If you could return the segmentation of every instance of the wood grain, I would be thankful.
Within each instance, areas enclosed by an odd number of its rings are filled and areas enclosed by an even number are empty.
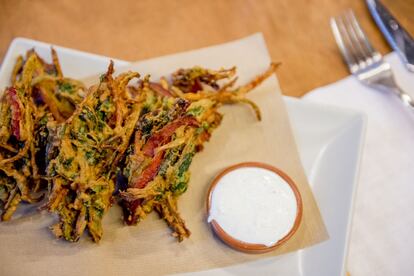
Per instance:
[[[128,60],[138,60],[221,43],[248,35],[255,32],[263,32],[265,36],[272,58],[283,63],[278,75],[285,95],[301,96],[311,89],[333,82],[347,75],[347,70],[341,59],[330,30],[329,18],[339,14],[349,7],[355,11],[372,42],[384,54],[390,50],[370,16],[364,2],[360,0],[298,0],[294,1],[286,0],[273,1],[235,0],[226,1],[212,0],[208,1],[196,0],[168,1],[97,1],[66,0],[54,1],[0,0],[0,57],[3,57],[12,39],[19,36],[45,41],[55,44]],[[414,34],[414,22],[411,17],[414,12],[414,0],[382,0],[409,31]]]

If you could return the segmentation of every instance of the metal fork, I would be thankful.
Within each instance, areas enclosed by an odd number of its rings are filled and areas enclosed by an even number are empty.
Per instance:
[[[359,81],[368,86],[383,91],[392,91],[402,100],[404,104],[414,109],[414,102],[412,98],[399,87],[395,80],[389,63],[385,62],[381,54],[373,48],[351,9],[340,16],[331,19],[331,27],[336,41],[345,61],[348,66],[350,71]]]

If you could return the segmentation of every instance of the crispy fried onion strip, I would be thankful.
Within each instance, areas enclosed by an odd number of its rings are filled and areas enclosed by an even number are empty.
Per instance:
[[[262,74],[258,76],[246,84],[240,87],[233,90],[227,90],[233,87],[237,79],[235,78],[230,81],[222,86],[222,88],[217,91],[200,90],[200,91],[185,93],[179,87],[175,86],[171,88],[175,93],[177,95],[191,101],[194,101],[207,98],[215,101],[222,104],[227,104],[244,103],[250,105],[254,111],[258,120],[261,121],[261,114],[260,110],[256,104],[252,101],[246,98],[246,94],[251,91],[274,73],[275,73],[280,64],[281,63],[271,63],[268,69]]]

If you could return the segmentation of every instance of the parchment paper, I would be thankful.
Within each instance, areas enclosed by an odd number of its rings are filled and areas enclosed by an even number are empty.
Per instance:
[[[289,252],[303,248],[325,240],[328,236],[302,167],[276,77],[273,77],[249,94],[249,98],[258,104],[262,112],[262,122],[257,121],[251,108],[241,104],[223,107],[224,119],[221,125],[214,133],[202,152],[196,155],[190,168],[191,176],[188,191],[179,199],[179,209],[192,233],[190,238],[181,243],[176,242],[166,224],[154,213],[136,227],[124,226],[121,220],[121,210],[116,204],[104,218],[104,235],[100,244],[93,244],[86,234],[79,242],[74,244],[54,239],[47,227],[57,219],[50,214],[34,212],[10,222],[0,224],[0,275],[152,275],[193,271],[221,267]],[[304,209],[302,223],[292,239],[274,252],[258,255],[251,255],[234,251],[217,239],[206,222],[205,202],[207,189],[214,176],[227,166],[244,161],[258,161],[271,164],[285,171],[297,184],[302,196]],[[116,72],[128,69],[135,70],[143,74],[150,73],[154,79],[170,73],[178,68],[199,65],[213,68],[238,66],[239,85],[265,70],[271,61],[262,36],[257,34],[238,41],[184,53],[154,59],[137,63]],[[107,68],[102,68],[102,74]],[[98,81],[96,75],[93,80]]]

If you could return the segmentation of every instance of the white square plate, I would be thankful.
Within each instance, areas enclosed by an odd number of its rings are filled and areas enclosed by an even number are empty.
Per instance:
[[[303,164],[330,235],[330,239],[318,245],[293,253],[229,267],[191,273],[199,275],[296,275],[300,276],[321,275],[345,275],[345,267],[352,215],[353,204],[356,188],[359,163],[362,148],[366,122],[365,117],[360,113],[307,102],[303,100],[285,97],[292,126]],[[104,71],[110,58],[56,46],[64,75],[75,78],[81,78]],[[0,70],[0,88],[2,89],[9,84],[9,80],[16,57],[31,48],[35,48],[38,53],[47,60],[49,59],[50,45],[40,42],[22,38],[17,38],[12,43],[3,61],[3,65]],[[7,263],[3,263],[0,267],[0,271],[12,273],[13,267],[7,267]],[[115,60],[116,65],[125,65],[125,61]],[[27,271],[31,274],[36,274],[36,271]],[[88,275],[92,275],[94,271],[88,271]]]

